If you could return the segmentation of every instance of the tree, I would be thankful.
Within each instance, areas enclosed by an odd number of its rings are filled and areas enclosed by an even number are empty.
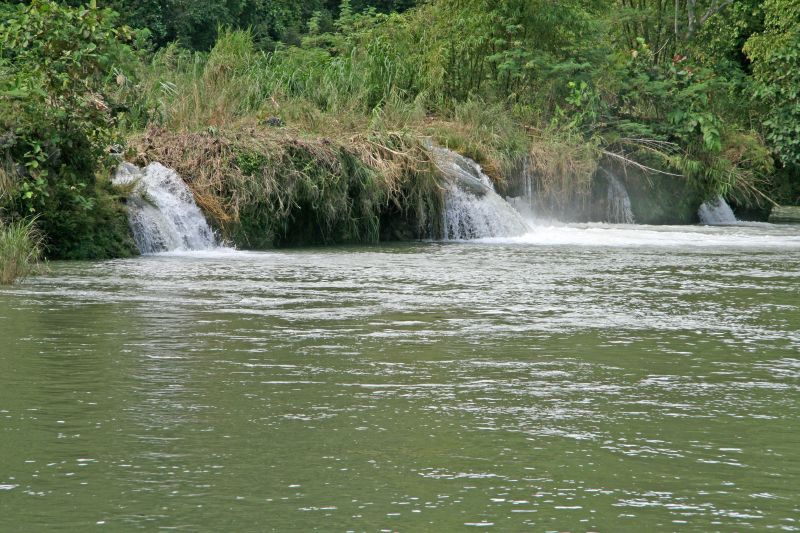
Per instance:
[[[263,43],[275,41],[287,41],[297,44],[300,36],[307,28],[308,22],[317,14],[325,13],[332,17],[338,14],[339,0],[189,0],[98,0],[98,6],[111,8],[120,14],[120,22],[135,28],[148,29],[155,47],[161,47],[177,39],[185,46],[195,50],[209,50],[216,40],[219,27],[230,27],[234,29],[251,29],[257,39]],[[352,7],[355,13],[372,9],[385,13],[405,10],[416,4],[416,0],[354,0]],[[63,3],[76,7],[84,0],[64,0]]]
[[[766,0],[763,5],[765,12],[765,30],[749,38],[745,46],[745,51],[752,62],[753,75],[755,82],[754,96],[761,104],[764,118],[762,122],[767,138],[782,164],[786,166],[800,167],[800,0]]]
[[[3,160],[12,163],[4,170],[13,177],[12,197],[5,206],[20,216],[37,215],[41,228],[47,237],[51,255],[58,257],[105,256],[125,253],[120,247],[127,239],[119,234],[107,239],[107,232],[127,233],[124,215],[109,202],[109,191],[96,178],[108,156],[109,146],[117,142],[113,104],[106,90],[108,81],[126,79],[122,69],[135,58],[125,42],[132,37],[130,29],[116,27],[116,16],[112,11],[98,9],[94,3],[82,8],[69,8],[47,0],[34,0],[27,6],[19,5],[0,29],[0,69],[7,72],[0,79],[0,148]]]
[[[670,61],[677,52],[685,53],[705,25],[736,4],[748,4],[750,0],[618,0],[617,10],[614,14],[628,48],[633,49],[636,45],[636,39],[643,38],[652,49],[654,61],[664,63]]]

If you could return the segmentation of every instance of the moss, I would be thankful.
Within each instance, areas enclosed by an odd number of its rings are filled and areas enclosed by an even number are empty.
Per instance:
[[[673,176],[653,174],[646,176],[637,171],[629,168],[627,172],[621,172],[618,176],[624,176],[626,185],[631,201],[631,206],[637,223],[644,224],[695,224],[698,220],[697,211],[703,200],[701,194],[690,185],[686,179]]]
[[[83,239],[77,240],[80,245],[74,248],[73,255],[69,258],[89,259],[126,258],[140,255],[129,226],[127,210],[118,197],[106,190],[98,195],[92,222],[88,227]]]

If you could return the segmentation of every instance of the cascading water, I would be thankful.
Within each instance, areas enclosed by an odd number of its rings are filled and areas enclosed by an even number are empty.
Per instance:
[[[509,237],[522,235],[528,232],[529,228],[516,210],[492,190],[487,192],[481,197],[464,190],[456,184],[450,183],[447,187],[445,205],[444,236],[446,240],[460,240],[493,237]]]
[[[446,178],[445,207],[443,224],[445,240],[460,240],[493,237],[510,237],[523,235],[530,229],[517,211],[495,192],[491,182],[477,163],[454,152],[437,146],[429,146],[438,168],[442,171]]]
[[[716,198],[708,201],[702,204],[698,210],[698,216],[702,224],[707,225],[736,225],[738,222],[731,208],[721,195]]]
[[[577,185],[573,187],[553,187],[547,184],[545,177],[537,174],[532,156],[521,158],[518,168],[511,174],[509,189],[515,196],[505,198],[526,220],[535,225],[549,224],[554,221],[567,222],[582,222],[593,221],[617,224],[635,224],[632,202],[624,181],[602,165],[591,177],[591,188],[584,189]]]
[[[533,180],[533,174],[530,169],[531,165],[531,161],[530,157],[525,157],[522,161],[519,176],[520,182],[517,189],[517,193],[521,193],[521,195],[513,197],[506,197],[506,201],[518,211],[525,220],[532,221],[537,219],[536,213]]]
[[[135,188],[128,201],[129,221],[135,241],[141,253],[146,254],[177,250],[205,250],[217,247],[216,239],[203,214],[195,202],[191,191],[176,172],[158,163],[152,163],[143,169],[128,163],[122,163],[119,167],[113,182],[119,185],[135,183]]]
[[[624,184],[612,173],[601,167],[601,169],[608,182],[607,199],[607,221],[612,223],[633,224],[635,221],[631,205],[631,201]]]

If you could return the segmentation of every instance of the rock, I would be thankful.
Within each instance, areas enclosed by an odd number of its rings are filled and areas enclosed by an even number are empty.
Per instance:
[[[112,181],[115,185],[127,185],[141,179],[144,175],[144,171],[137,166],[128,162],[123,161],[117,168],[115,175]]]
[[[796,223],[800,224],[800,206],[776,206],[772,211],[769,217],[769,223],[780,223],[784,224],[789,223]]]
[[[482,196],[492,190],[491,186],[483,177],[480,167],[475,163],[465,158],[454,152],[436,145],[429,141],[426,145],[434,163],[447,179],[457,184],[462,188],[478,196]]]

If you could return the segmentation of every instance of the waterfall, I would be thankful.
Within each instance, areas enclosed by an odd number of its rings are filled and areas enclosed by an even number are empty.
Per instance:
[[[430,145],[429,148],[435,163],[446,178],[445,207],[443,218],[443,236],[445,240],[459,240],[480,238],[518,236],[527,233],[529,228],[517,211],[495,192],[491,181],[476,162],[441,147]]]
[[[606,177],[608,182],[607,197],[607,221],[612,223],[633,224],[635,221],[631,206],[631,201],[625,186],[615,175],[604,168],[600,167]]]
[[[731,208],[721,195],[717,197],[702,204],[698,210],[698,215],[702,224],[707,225],[734,225],[738,222]]]
[[[534,183],[533,174],[531,170],[531,157],[524,157],[521,162],[521,166],[517,180],[519,180],[514,190],[519,196],[510,197],[506,197],[506,201],[519,212],[522,217],[530,223],[537,219],[536,201],[534,195]]]
[[[136,184],[128,202],[129,221],[135,241],[141,253],[146,254],[177,250],[204,250],[216,247],[216,239],[203,214],[195,202],[191,191],[176,172],[158,163],[152,163],[143,169],[128,163],[121,163],[112,182],[118,185]]]
[[[450,183],[445,193],[444,238],[448,240],[459,240],[492,237],[502,237],[519,236],[528,232],[529,228],[516,210],[492,190],[481,196],[476,195],[463,189],[454,183]]]

